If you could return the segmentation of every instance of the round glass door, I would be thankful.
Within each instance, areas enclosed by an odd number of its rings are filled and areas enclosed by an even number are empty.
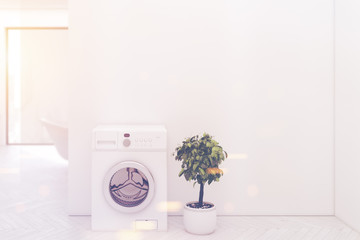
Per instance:
[[[104,187],[104,191],[105,197],[110,205],[116,209],[125,212],[135,212],[139,211],[143,209],[150,203],[154,193],[154,182],[152,177],[149,171],[142,165],[138,163],[134,162],[123,162],[114,166],[107,174],[105,178]]]

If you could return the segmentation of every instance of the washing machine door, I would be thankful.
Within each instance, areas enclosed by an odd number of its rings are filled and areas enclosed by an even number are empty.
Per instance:
[[[113,208],[122,212],[128,213],[141,211],[143,209],[148,206],[152,199],[155,191],[155,186],[153,178],[151,174],[146,167],[139,163],[130,161],[128,161],[119,163],[110,169],[105,176],[104,187],[104,194],[107,201]]]

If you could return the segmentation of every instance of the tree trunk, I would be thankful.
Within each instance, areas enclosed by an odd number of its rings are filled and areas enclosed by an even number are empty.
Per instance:
[[[199,206],[202,207],[203,205],[203,201],[204,189],[204,185],[202,182],[200,185],[199,201]]]

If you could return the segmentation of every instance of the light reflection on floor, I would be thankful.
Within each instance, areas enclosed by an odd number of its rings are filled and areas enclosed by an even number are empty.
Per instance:
[[[173,240],[182,239],[230,239],[241,239],[245,240],[254,239],[284,239],[288,240],[295,239],[347,239],[360,240],[360,235],[334,217],[289,217],[279,216],[275,217],[257,216],[228,217],[218,216],[217,230],[212,235],[206,236],[192,235],[184,231],[181,217],[169,216],[169,228],[167,232],[138,232],[130,231],[106,232],[95,232],[91,231],[89,216],[81,217],[69,217],[66,212],[67,192],[67,161],[58,156],[53,146],[16,146],[0,147],[0,240],[6,240],[19,239],[24,240],[45,239],[58,240],[62,239],[67,240],[72,239],[76,240],[89,239],[116,240],[169,239]],[[162,210],[168,209],[169,211],[180,208],[178,201],[157,206]],[[260,192],[254,184],[248,188],[248,194],[255,195]],[[231,212],[235,205],[229,200],[226,206],[227,211]]]

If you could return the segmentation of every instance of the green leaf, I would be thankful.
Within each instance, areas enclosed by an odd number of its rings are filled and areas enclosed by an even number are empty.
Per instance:
[[[194,171],[195,171],[198,166],[199,166],[199,162],[196,162],[192,167]]]
[[[205,171],[201,168],[199,168],[200,173],[203,175],[205,175]]]
[[[178,176],[181,177],[183,174],[185,170],[186,169],[182,168],[181,171],[180,171]]]
[[[184,175],[187,181],[189,181],[191,177],[191,173],[188,171],[186,171]]]
[[[214,166],[213,158],[211,157],[209,157],[211,167],[212,166]]]

